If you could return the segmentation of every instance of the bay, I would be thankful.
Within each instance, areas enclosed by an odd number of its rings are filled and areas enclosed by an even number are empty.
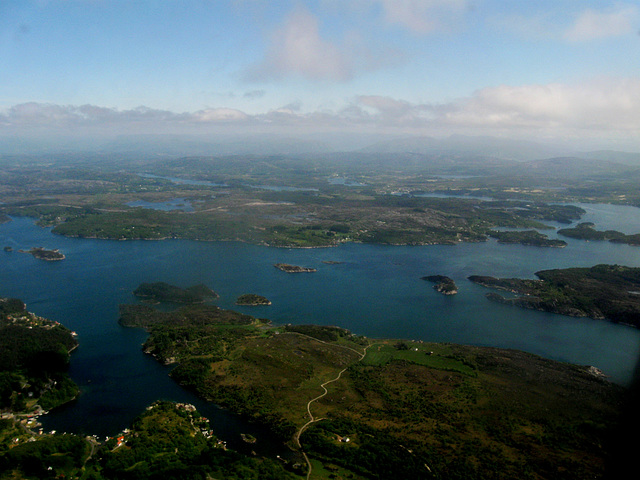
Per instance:
[[[147,333],[118,326],[118,304],[137,302],[131,293],[141,282],[162,281],[186,287],[202,282],[220,293],[219,306],[271,319],[275,323],[310,323],[341,326],[361,335],[516,348],[557,360],[599,367],[615,382],[625,384],[631,380],[640,348],[640,330],[593,319],[567,317],[491,303],[484,296],[487,290],[469,282],[466,277],[472,274],[532,278],[537,270],[611,263],[640,267],[640,248],[626,245],[568,239],[568,246],[563,249],[500,245],[493,241],[452,246],[389,246],[350,244],[321,249],[280,249],[233,242],[224,243],[177,240],[151,241],[122,241],[64,238],[34,224],[33,219],[17,218],[0,226],[0,246],[12,246],[14,252],[0,252],[0,296],[12,296],[24,299],[30,311],[62,323],[79,334],[80,347],[73,353],[70,374],[83,391],[76,402],[50,413],[42,419],[46,429],[113,436],[157,398],[193,403],[214,421],[217,434],[241,450],[240,431],[268,440],[270,434],[238,417],[198,399],[175,384],[167,375],[171,371],[140,351]],[[608,206],[600,219],[597,207],[590,206],[589,219],[598,225],[624,214],[626,225],[640,224],[640,208]],[[442,296],[420,277],[433,274],[449,275],[458,284],[459,294],[452,297]],[[59,249],[67,256],[63,262],[46,262],[16,251],[36,246]],[[271,307],[237,307],[234,300],[243,293],[257,293],[272,300]],[[316,273],[288,274],[273,267],[278,262],[317,268]],[[250,448],[274,452],[280,447],[269,441],[260,441]]]

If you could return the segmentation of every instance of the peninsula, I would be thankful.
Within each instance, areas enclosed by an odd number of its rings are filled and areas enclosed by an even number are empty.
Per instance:
[[[640,245],[640,234],[636,234],[628,235],[615,230],[607,230],[603,231],[595,229],[595,225],[591,222],[583,222],[572,228],[559,229],[558,234],[563,236],[585,240],[609,241],[615,243],[623,243],[636,246]]]
[[[506,298],[496,293],[487,294],[487,299],[510,305],[573,316],[605,319],[618,323],[623,323],[640,328],[640,268],[601,264],[588,268],[571,268],[540,271],[534,274],[540,279],[499,278],[474,275],[469,277],[470,281],[486,287],[504,290],[523,295],[516,298]]]
[[[218,298],[218,294],[204,284],[195,285],[184,289],[164,282],[155,282],[153,283],[142,283],[133,292],[135,296],[154,302],[184,303],[188,304],[201,303],[207,300]]]
[[[499,471],[506,478],[514,478],[525,469],[540,478],[554,478],[547,468],[562,469],[565,478],[576,480],[601,475],[607,453],[607,426],[614,425],[623,389],[606,381],[597,369],[560,363],[518,351],[410,341],[365,338],[338,327],[307,325],[270,326],[263,320],[207,306],[187,306],[173,312],[163,312],[148,306],[121,306],[121,324],[146,328],[150,335],[142,348],[160,360],[177,364],[170,374],[177,382],[206,399],[261,422],[301,454],[298,461],[313,478],[418,478],[455,478],[458,472],[473,471],[476,478],[487,478]]]
[[[15,413],[31,413],[54,408],[72,400],[78,395],[78,388],[68,376],[67,371],[71,353],[78,345],[73,333],[58,323],[28,312],[25,305],[21,300],[13,298],[0,298],[0,410],[8,410]]]
[[[488,233],[490,237],[497,239],[498,243],[507,244],[520,244],[530,246],[563,248],[568,244],[562,240],[550,239],[545,235],[535,230],[515,231],[497,231],[493,230]]]

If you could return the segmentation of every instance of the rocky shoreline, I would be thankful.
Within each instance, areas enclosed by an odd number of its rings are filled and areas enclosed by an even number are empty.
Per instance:
[[[305,267],[281,263],[278,263],[273,266],[287,273],[308,273],[317,271],[315,268]]]
[[[270,305],[273,303],[265,297],[259,295],[253,294],[244,294],[239,296],[236,301],[236,305],[245,306],[255,306]]]
[[[59,249],[48,250],[43,247],[34,247],[27,251],[23,250],[19,250],[19,252],[24,253],[28,253],[32,255],[36,258],[47,261],[58,261],[63,260],[67,257],[58,250]]]

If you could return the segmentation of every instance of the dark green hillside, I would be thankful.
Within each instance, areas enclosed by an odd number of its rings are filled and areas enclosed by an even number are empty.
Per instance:
[[[640,268],[604,264],[588,268],[573,268],[549,270],[536,272],[537,280],[510,278],[502,279],[485,276],[470,276],[468,280],[486,287],[510,291],[526,296],[508,299],[494,293],[486,295],[489,299],[507,304],[568,315],[589,317],[614,321],[640,327]]]
[[[253,458],[226,450],[223,442],[219,442],[211,433],[209,421],[201,416],[191,405],[158,402],[150,407],[134,421],[129,431],[107,443],[102,450],[98,464],[100,468],[100,477],[106,480],[147,479],[170,479],[201,480],[217,478],[222,479],[284,480],[298,478],[284,469],[282,464],[274,460]]]
[[[499,243],[511,244],[516,243],[530,246],[547,247],[564,248],[567,244],[564,240],[550,239],[545,235],[535,230],[517,231],[492,231],[489,232],[489,236],[497,239]]]
[[[189,287],[185,289],[163,282],[157,282],[153,283],[142,283],[132,292],[138,297],[158,302],[187,303],[185,304],[201,303],[208,299],[218,298],[218,294],[203,284],[201,284]]]
[[[596,230],[594,224],[590,222],[583,222],[572,228],[560,229],[558,234],[568,237],[587,240],[609,241],[615,243],[623,243],[631,245],[640,245],[640,234],[634,234],[630,235],[614,230],[608,230],[604,231]]]
[[[57,323],[37,316],[27,311],[23,302],[17,299],[4,299],[0,300],[0,409],[10,409],[16,411],[32,410],[37,403],[44,409],[49,409],[73,399],[79,390],[66,374],[71,351],[78,345],[70,331]]]
[[[238,413],[246,414],[268,426],[295,449],[308,455],[312,479],[331,478],[385,479],[390,478],[513,479],[525,472],[534,479],[568,479],[601,478],[608,453],[607,437],[620,409],[622,389],[606,381],[597,369],[559,363],[521,352],[488,348],[394,340],[373,340],[356,336],[343,328],[308,325],[267,326],[262,322],[238,322],[237,313],[220,311],[210,321],[196,322],[184,308],[170,314],[145,307],[148,311],[133,324],[147,327],[151,335],[143,348],[160,359],[178,364],[171,374],[176,381],[201,395]],[[126,319],[130,307],[121,308]],[[171,319],[171,315],[184,319],[180,322]]]

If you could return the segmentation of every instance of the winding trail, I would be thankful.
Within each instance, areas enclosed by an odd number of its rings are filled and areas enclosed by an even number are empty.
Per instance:
[[[307,404],[307,410],[310,420],[299,429],[294,437],[297,445],[307,462],[308,468],[306,479],[309,480],[312,470],[312,466],[309,458],[302,448],[300,441],[300,437],[304,430],[310,425],[315,422],[322,420],[322,418],[315,419],[311,411],[311,404],[327,395],[328,391],[326,386],[340,379],[342,374],[349,368],[349,365],[339,372],[335,378],[327,381],[320,385],[324,392],[318,396],[310,400]],[[367,351],[372,344],[367,345],[361,353],[354,349],[343,345],[329,344],[332,345],[342,347],[357,353],[360,357],[358,361],[361,361],[366,355]],[[329,343],[318,339],[313,339],[323,343]]]

